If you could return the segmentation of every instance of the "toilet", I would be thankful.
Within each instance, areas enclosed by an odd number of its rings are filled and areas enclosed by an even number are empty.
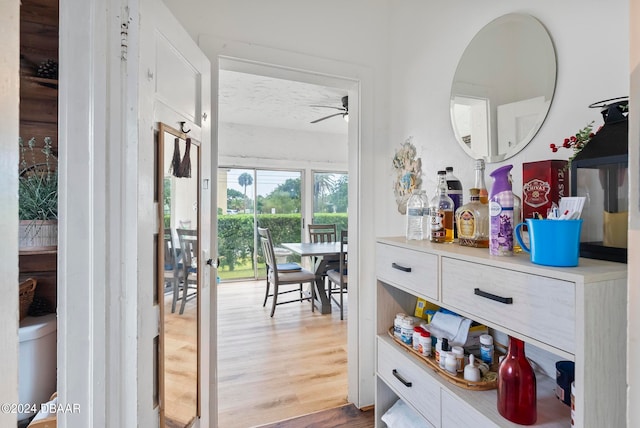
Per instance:
[[[48,402],[50,397],[56,390],[57,366],[57,318],[55,313],[37,317],[28,316],[20,321],[19,336],[19,403],[37,406],[35,412],[27,413],[18,413],[18,421],[33,417],[40,408],[40,404]]]

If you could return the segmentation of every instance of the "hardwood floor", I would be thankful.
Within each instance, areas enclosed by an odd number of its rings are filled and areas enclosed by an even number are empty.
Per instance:
[[[278,306],[273,319],[269,317],[269,300],[266,307],[262,307],[265,281],[223,283],[218,285],[218,364],[219,428],[243,428],[266,424],[347,404],[347,313],[345,304],[345,320],[341,321],[339,311],[334,305],[332,314],[322,315],[317,311],[312,314],[309,302],[299,302]]]
[[[358,409],[352,404],[348,404],[343,406],[306,415],[262,426],[259,428],[336,428],[340,427],[349,428],[374,428],[374,419],[375,413],[373,409],[362,411]]]

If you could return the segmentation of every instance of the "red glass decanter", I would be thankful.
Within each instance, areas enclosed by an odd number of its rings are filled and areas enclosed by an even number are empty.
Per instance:
[[[509,337],[509,346],[507,355],[499,366],[498,375],[497,400],[497,409],[502,416],[515,423],[523,425],[531,425],[535,423],[537,418],[536,397],[536,379],[535,374],[525,354],[525,346],[523,341],[513,337]]]

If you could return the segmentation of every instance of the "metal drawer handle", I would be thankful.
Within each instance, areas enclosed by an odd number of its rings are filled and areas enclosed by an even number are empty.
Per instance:
[[[407,381],[404,377],[399,374],[396,369],[393,369],[392,372],[393,375],[401,382],[407,387],[411,387],[412,386],[412,382]]]
[[[403,271],[404,272],[410,273],[412,269],[409,267],[405,267],[398,264],[394,262],[393,264],[392,262],[392,268]]]
[[[499,302],[505,304],[512,304],[513,302],[513,298],[509,297],[504,297],[493,294],[483,291],[478,288],[474,288],[474,294],[479,296]]]

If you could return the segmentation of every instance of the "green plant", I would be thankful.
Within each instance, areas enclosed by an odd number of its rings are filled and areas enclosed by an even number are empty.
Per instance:
[[[595,134],[593,132],[593,125],[594,121],[591,121],[588,125],[581,129],[576,132],[576,134],[564,139],[563,144],[559,146],[553,143],[550,144],[550,148],[554,153],[557,152],[560,147],[564,148],[573,149],[573,154],[570,158],[571,161],[588,143]]]
[[[44,137],[44,146],[41,151],[45,158],[40,161],[37,151],[35,138],[31,138],[25,147],[23,140],[19,138],[20,161],[19,170],[19,220],[48,220],[57,219],[58,207],[58,189],[57,160],[52,151],[52,141],[50,137]]]

